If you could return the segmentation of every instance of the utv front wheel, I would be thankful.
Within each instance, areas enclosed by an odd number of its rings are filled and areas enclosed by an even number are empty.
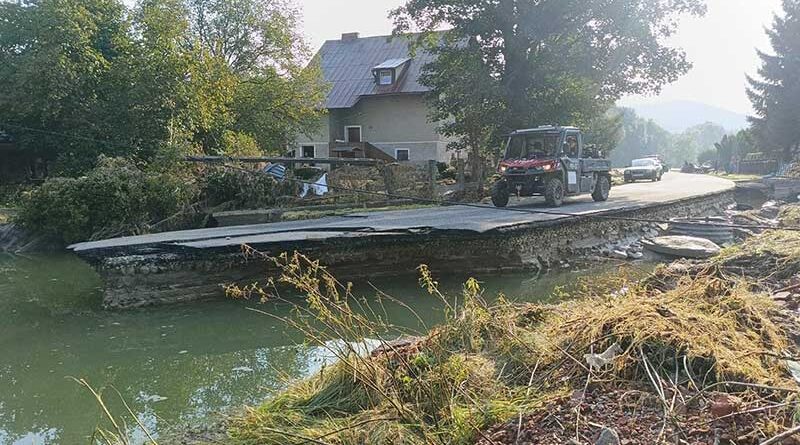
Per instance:
[[[593,193],[592,194],[592,198],[597,202],[603,202],[608,200],[611,184],[608,176],[604,175],[600,175],[598,179]]]
[[[544,194],[546,203],[550,206],[556,207],[560,207],[563,203],[564,193],[564,187],[563,182],[560,178],[554,177],[549,180],[546,185]]]
[[[502,208],[507,206],[509,201],[510,196],[508,190],[507,183],[504,181],[499,181],[493,185],[492,189],[491,194],[492,203],[497,207]]]

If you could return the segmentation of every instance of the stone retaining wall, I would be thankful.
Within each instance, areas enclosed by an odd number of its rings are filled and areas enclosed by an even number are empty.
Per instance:
[[[262,252],[275,256],[283,252],[300,251],[327,264],[336,275],[344,279],[370,278],[411,273],[421,264],[427,264],[437,273],[473,273],[530,270],[545,270],[558,261],[598,254],[610,244],[634,240],[653,233],[657,226],[655,222],[626,221],[606,219],[591,216],[562,219],[483,233],[451,231],[405,232],[370,234],[301,243],[286,243],[261,248]],[[94,265],[105,282],[104,305],[109,308],[127,308],[223,297],[223,285],[234,283],[247,284],[266,281],[266,277],[277,272],[268,262],[245,259],[241,253],[225,251],[190,251],[163,254],[120,256],[98,259]],[[676,217],[696,217],[722,214],[725,208],[734,202],[734,192],[700,197],[679,202],[603,214],[643,220],[666,220]]]

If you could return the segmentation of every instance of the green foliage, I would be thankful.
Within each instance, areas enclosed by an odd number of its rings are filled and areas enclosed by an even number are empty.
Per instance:
[[[118,154],[121,150],[114,135],[101,133],[110,118],[103,114],[107,91],[100,86],[111,81],[112,67],[128,49],[129,24],[125,17],[125,7],[117,0],[44,0],[42,1],[0,2],[0,73],[5,92],[0,97],[0,121],[8,125],[7,131],[13,135],[21,148],[32,151],[46,159],[59,159],[69,171],[78,163],[93,162],[99,152]],[[44,133],[23,130],[20,126],[45,129]],[[83,139],[64,138],[57,133],[79,136]]]
[[[432,88],[433,121],[442,122],[443,135],[458,137],[455,148],[469,148],[475,175],[475,160],[484,155],[481,150],[498,142],[508,131],[543,124],[571,124],[587,127],[622,95],[656,93],[665,84],[675,80],[691,68],[683,52],[664,43],[676,28],[680,17],[685,14],[701,15],[705,12],[704,0],[632,0],[610,3],[604,0],[583,0],[570,2],[447,0],[408,0],[405,5],[393,11],[396,33],[421,30],[420,43],[439,57],[426,67],[422,82]],[[444,25],[452,29],[446,32],[435,32]]]
[[[67,243],[86,240],[104,236],[142,233],[151,230],[153,225],[180,213],[196,200],[197,190],[193,182],[172,172],[152,172],[143,170],[130,161],[119,158],[107,158],[101,157],[97,167],[84,176],[76,178],[50,178],[42,186],[32,190],[20,207],[16,220],[30,231],[49,236]]]
[[[438,179],[457,179],[457,171],[456,167],[449,165],[448,163],[438,162],[437,167]]]
[[[718,154],[716,150],[712,149],[708,149],[701,152],[697,157],[698,163],[703,164],[709,163],[713,165],[716,165],[718,161]]]
[[[243,209],[256,209],[274,206],[280,197],[292,193],[293,184],[287,182],[279,183],[270,175],[243,170],[227,168],[209,169],[202,177],[202,194],[208,206],[212,208],[224,205],[228,208]]]
[[[752,131],[748,130],[740,130],[736,135],[725,135],[715,146],[717,152],[717,156],[720,168],[730,171],[734,160],[740,160],[750,153],[753,153],[756,149]]]
[[[324,90],[318,69],[303,70],[309,52],[297,30],[296,11],[283,0],[142,0],[130,11],[121,0],[27,0],[0,4],[0,77],[7,93],[0,96],[0,120],[21,146],[55,166],[50,171],[74,177],[94,167],[98,154],[128,157],[150,162],[165,146],[186,145],[193,151],[208,153],[277,151],[301,133],[311,131],[317,123]]]
[[[767,30],[773,53],[758,52],[762,62],[757,77],[748,77],[749,87],[747,91],[756,115],[750,118],[753,130],[762,151],[777,153],[786,160],[790,160],[792,153],[800,148],[800,78],[796,75],[800,69],[800,0],[783,0],[783,15],[775,15],[772,27]]]
[[[584,140],[595,147],[606,156],[608,156],[615,151],[622,139],[623,131],[624,115],[619,109],[613,108],[604,113],[600,114],[595,118],[590,120],[584,131]]]
[[[0,207],[15,207],[23,202],[25,192],[31,188],[28,186],[13,184],[0,184]]]
[[[672,166],[679,166],[686,162],[696,162],[700,153],[708,153],[716,148],[715,144],[726,134],[724,128],[716,124],[706,123],[692,127],[680,134],[673,134],[665,130],[653,121],[640,118],[632,109],[622,108],[620,112],[622,117],[621,141],[611,155],[613,165],[622,166],[629,165],[631,160],[651,155],[658,154],[662,155],[667,163]]]
[[[628,166],[632,160],[648,155],[661,154],[667,151],[672,142],[672,135],[653,121],[639,118],[633,109],[622,108],[620,112],[623,120],[621,141],[611,155],[612,163],[617,166]]]

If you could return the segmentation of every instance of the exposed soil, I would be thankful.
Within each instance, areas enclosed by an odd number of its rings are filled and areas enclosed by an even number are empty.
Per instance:
[[[620,444],[639,445],[648,445],[660,443],[674,443],[698,445],[715,443],[745,445],[760,443],[765,438],[758,433],[760,425],[776,413],[769,410],[753,413],[735,414],[750,409],[736,397],[721,393],[712,393],[694,399],[688,394],[676,395],[674,403],[669,394],[667,402],[676,406],[670,411],[674,414],[665,422],[665,410],[662,400],[654,395],[651,388],[607,390],[597,387],[586,392],[576,391],[572,396],[554,401],[538,411],[495,427],[484,433],[477,443],[481,445],[521,445],[530,444],[545,445],[617,443],[605,440],[617,435]],[[799,443],[795,441],[783,441],[785,445]]]

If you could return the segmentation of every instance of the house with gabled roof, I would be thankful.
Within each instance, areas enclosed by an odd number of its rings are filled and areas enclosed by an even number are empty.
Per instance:
[[[360,37],[358,33],[347,33],[339,40],[326,41],[316,56],[325,81],[329,87],[325,105],[327,112],[316,134],[303,136],[298,140],[294,155],[305,158],[326,157],[360,158],[365,157],[404,161],[448,161],[453,153],[447,151],[448,140],[437,133],[437,124],[428,121],[429,112],[425,96],[430,90],[419,82],[422,68],[433,60],[433,55],[421,48],[411,52],[409,38],[401,36]]]

